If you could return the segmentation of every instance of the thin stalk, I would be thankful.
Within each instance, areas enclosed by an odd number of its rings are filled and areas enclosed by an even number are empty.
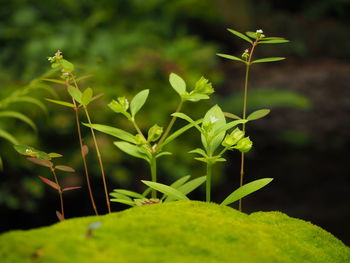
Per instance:
[[[206,181],[206,202],[210,202],[211,200],[211,185],[212,169],[212,164],[211,162],[207,162],[207,171],[206,178],[207,176]]]
[[[89,124],[93,139],[95,148],[100,167],[103,183],[106,200],[108,211],[110,214],[111,212],[110,202],[109,200],[107,187],[104,170],[103,164],[102,160],[101,155],[97,141],[94,131],[94,130],[92,127],[92,123],[86,106],[84,106],[84,110]]]
[[[175,116],[173,116],[166,129],[158,143],[156,147],[156,148],[155,152],[156,151],[161,147],[161,145],[166,138],[174,124],[177,117]],[[176,113],[180,112],[181,109],[183,105],[183,101],[182,99],[178,106],[175,112]]]
[[[152,182],[156,182],[157,180],[157,170],[156,157],[154,156],[153,155],[151,161],[150,165],[151,173]],[[157,193],[155,189],[152,189],[152,190],[151,194],[152,198],[157,198]]]
[[[85,156],[83,153],[83,146],[81,130],[80,125],[79,116],[78,111],[79,109],[74,99],[72,97],[72,101],[74,105],[75,117],[76,121],[77,131],[79,139],[80,148],[83,162],[85,172],[85,176],[88,188],[90,200],[93,207],[93,209],[96,215],[98,215],[98,211],[95,203],[91,187],[90,181],[87,164]],[[69,87],[69,83],[67,81],[66,84],[67,88]]]
[[[259,41],[255,40],[252,45],[248,60],[246,63],[245,79],[244,88],[243,115],[243,119],[246,119],[247,99],[248,95],[248,89],[249,73],[251,62],[254,50],[258,42]],[[243,184],[244,170],[244,164],[245,164],[244,160],[245,156],[244,153],[241,153],[241,158],[240,177],[240,188]],[[242,211],[242,199],[240,199],[239,202],[239,211]],[[242,129],[244,133],[245,131],[246,125],[243,122]]]
[[[64,212],[64,206],[63,199],[62,190],[60,186],[59,185],[58,179],[54,168],[50,168],[50,169],[52,172],[54,176],[55,181],[56,183],[59,187],[58,191],[60,199],[61,209],[61,214],[64,220],[65,217]]]

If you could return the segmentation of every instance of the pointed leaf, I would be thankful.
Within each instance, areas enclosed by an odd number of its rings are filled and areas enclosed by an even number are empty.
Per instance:
[[[226,125],[223,125],[215,131],[214,136],[215,136],[220,133],[225,131],[225,132],[230,129],[240,124],[246,123],[247,121],[248,120],[239,119],[241,120],[237,120],[224,124]]]
[[[284,39],[275,39],[267,40],[263,39],[263,40],[258,42],[258,44],[273,44],[286,43],[291,41]]]
[[[189,198],[187,197],[182,193],[176,189],[172,187],[159,183],[149,181],[141,180],[143,183],[152,188],[164,194],[172,197],[177,200],[189,200]]]
[[[144,198],[144,196],[136,192],[124,189],[114,189],[113,191],[124,195],[136,198],[142,198],[140,199]]]
[[[64,221],[64,218],[62,214],[58,211],[56,211],[56,215],[59,220],[60,221]]]
[[[225,117],[238,120],[241,119],[240,117],[234,114],[226,112],[224,112]]]
[[[208,157],[206,153],[203,149],[199,148],[189,151],[189,153],[195,153],[199,154],[204,157],[207,158]]]
[[[46,81],[59,84],[65,85],[65,81],[64,80],[52,79],[48,78],[44,78],[40,80],[45,81]]]
[[[109,194],[111,196],[118,199],[122,199],[125,200],[133,202],[131,201],[133,201],[130,197],[120,193],[114,192],[113,192]]]
[[[226,29],[233,34],[248,42],[252,44],[253,42],[252,40],[243,34],[239,32],[232,29],[228,29],[230,28]]]
[[[67,89],[68,92],[73,99],[79,103],[82,103],[82,95],[81,91],[77,88],[73,86],[69,86]]]
[[[254,39],[257,39],[258,36],[256,32],[252,32],[248,31],[247,33],[246,31],[246,35]]]
[[[52,158],[58,158],[63,157],[63,155],[56,153],[49,153],[48,155]]]
[[[94,129],[104,133],[108,134],[117,138],[131,143],[136,144],[135,136],[123,130],[113,127],[105,125],[99,124],[92,124],[92,125],[85,123],[82,124],[88,127],[92,127]]]
[[[26,159],[34,163],[45,167],[49,167],[49,168],[53,167],[53,163],[51,161],[47,160],[42,160],[32,157],[27,157]]]
[[[143,197],[145,197],[151,193],[152,189],[152,188],[149,187],[146,189],[145,190],[142,194]]]
[[[19,143],[15,137],[6,131],[2,129],[0,129],[0,137],[8,141],[13,144],[15,144],[15,145]]]
[[[155,158],[158,158],[164,156],[172,155],[172,153],[170,152],[161,152],[155,156],[157,157]]]
[[[44,177],[40,176],[38,177],[45,183],[55,189],[59,191],[60,190],[60,186],[54,182]]]
[[[265,58],[252,61],[251,63],[260,63],[269,62],[280,61],[285,59],[285,57],[268,57],[270,58]]]
[[[116,202],[132,206],[135,206],[135,203],[133,201],[129,201],[124,199],[110,199],[111,202]]]
[[[143,90],[137,94],[135,96],[130,103],[130,110],[132,117],[136,117],[135,116],[137,113],[142,107],[145,103],[149,94],[149,90],[147,89],[145,90]]]
[[[169,77],[169,81],[174,90],[181,96],[185,94],[186,94],[186,84],[184,80],[181,77],[174,73],[171,73]]]
[[[201,185],[206,181],[206,176],[202,176],[194,179],[188,182],[177,188],[177,190],[186,195],[190,193]],[[170,201],[174,200],[172,197],[168,196],[165,201]]]
[[[62,189],[63,192],[68,191],[79,189],[82,187],[80,186],[77,186],[73,187],[66,187]]]
[[[250,121],[259,119],[264,117],[270,113],[270,110],[268,109],[261,109],[256,111],[255,111],[248,116],[247,119],[248,120]]]
[[[15,118],[20,120],[24,122],[30,126],[34,131],[37,131],[37,128],[34,122],[29,118],[23,114],[15,111],[1,111],[0,114],[0,118],[5,117]]]
[[[93,94],[93,90],[91,88],[87,88],[87,90],[86,88],[82,94],[81,101],[82,104],[86,106],[91,102]]]
[[[202,121],[202,119],[201,119],[191,123],[190,123],[183,127],[179,129],[166,138],[162,144],[162,147],[169,143],[175,139],[183,133],[194,126],[195,126],[199,127],[196,129],[200,129],[200,127],[198,126]]]
[[[189,175],[185,176],[184,176],[172,183],[170,186],[176,189],[181,186],[189,180],[191,176]]]
[[[133,145],[127,142],[117,141],[113,143],[119,148],[119,149],[128,154],[135,157],[143,159],[149,162],[150,160],[149,156],[138,146]]]
[[[216,55],[218,55],[218,56],[232,60],[238,61],[246,63],[247,62],[242,59],[238,58],[238,57],[226,54],[217,53]]]
[[[98,99],[103,96],[104,96],[104,93],[101,93],[93,97],[92,98],[90,102],[94,101]]]
[[[61,105],[72,108],[74,108],[74,104],[64,101],[50,99],[46,98],[45,100],[46,100],[53,103]]]
[[[195,121],[192,119],[187,115],[183,113],[179,112],[174,112],[176,113],[171,114],[171,116],[174,116],[185,120],[192,124],[192,126],[196,127],[200,132],[201,130],[202,129],[198,126],[197,121]]]
[[[75,169],[71,167],[63,165],[58,165],[54,167],[56,168],[54,169],[56,169],[67,172],[75,172]]]
[[[265,178],[263,179],[255,180],[240,187],[230,194],[221,204],[222,205],[228,205],[260,189],[270,183],[273,179],[274,178]]]

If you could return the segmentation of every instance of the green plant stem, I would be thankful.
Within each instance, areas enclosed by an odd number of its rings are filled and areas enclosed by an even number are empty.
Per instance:
[[[255,40],[252,45],[252,46],[247,63],[246,64],[245,79],[244,88],[244,92],[243,111],[243,119],[246,119],[247,104],[248,90],[249,72],[252,58],[255,47],[257,45],[258,41],[259,40]],[[243,184],[244,172],[244,167],[245,161],[244,163],[245,155],[244,153],[241,153],[241,158],[240,177],[240,188]],[[239,202],[239,211],[242,211],[242,199],[240,199]],[[245,131],[246,125],[243,122],[242,129],[244,133]]]
[[[64,220],[65,217],[64,210],[63,196],[61,187],[59,185],[58,179],[56,173],[55,174],[55,169],[51,167],[50,169],[52,172],[54,176],[55,181],[56,183],[59,187],[58,191],[60,199],[61,209],[61,214]]]
[[[92,123],[86,106],[84,106],[84,110],[89,124],[93,139],[96,152],[100,167],[103,183],[106,200],[108,211],[110,214],[111,212],[110,202],[109,200],[107,187],[104,170],[103,164],[102,160],[101,155],[97,141],[94,131],[94,130],[92,127]]]
[[[153,155],[151,161],[150,165],[151,173],[152,182],[157,182],[157,170],[156,157],[154,156]],[[152,189],[152,190],[151,194],[152,198],[157,198],[157,193],[155,189]]]
[[[90,181],[87,164],[85,156],[83,153],[83,146],[81,130],[79,118],[79,112],[78,114],[79,108],[74,100],[72,97],[72,101],[74,105],[75,117],[76,121],[77,131],[79,139],[80,148],[83,162],[85,172],[85,176],[88,188],[90,200],[93,207],[93,209],[95,213],[95,215],[98,215],[98,211],[94,199],[91,186]],[[69,87],[69,83],[67,80],[66,85],[67,89]]]
[[[135,120],[131,120],[135,129],[136,130],[138,134],[140,134],[145,141],[147,141],[147,140],[143,134],[141,130],[137,124]]]
[[[169,133],[175,122],[177,117],[175,116],[173,116],[166,129],[158,143],[155,151],[157,152],[158,149],[160,149],[163,142],[166,138]],[[183,101],[182,99],[178,106],[175,112],[176,113],[180,112],[181,109],[183,105]]]
[[[212,169],[212,164],[209,160],[209,162],[207,162],[207,166],[206,169],[207,167],[206,180],[206,202],[210,202],[211,200],[211,185]]]

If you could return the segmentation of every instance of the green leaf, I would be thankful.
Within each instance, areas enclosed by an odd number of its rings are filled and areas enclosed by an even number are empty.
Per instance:
[[[252,32],[248,31],[247,33],[246,31],[246,35],[254,39],[258,39],[256,38],[258,37],[256,32]]]
[[[20,120],[24,122],[30,126],[35,132],[37,132],[37,128],[34,122],[29,118],[23,114],[15,111],[1,111],[0,114],[0,118],[5,117],[15,118]]]
[[[49,153],[49,156],[52,158],[56,158],[63,157],[63,155],[56,153]]]
[[[232,29],[228,29],[230,28],[226,29],[233,34],[248,42],[252,44],[253,42],[253,41],[243,34],[239,32]]]
[[[179,129],[173,133],[165,139],[161,146],[163,147],[164,146],[169,143],[175,139],[183,133],[187,131],[189,129],[196,125],[199,129],[201,128],[197,125],[200,124],[202,121],[202,119],[195,121],[194,123],[190,123],[183,127]]]
[[[72,98],[76,101],[81,104],[82,102],[82,95],[81,91],[77,88],[73,86],[69,86],[67,89],[68,92]]]
[[[2,129],[0,129],[0,137],[10,142],[11,143],[17,145],[15,144],[19,144],[19,143],[15,137],[6,131]]]
[[[127,142],[118,141],[120,142],[114,142],[114,143],[119,149],[128,154],[137,158],[140,158],[150,162],[150,157],[138,146],[133,145]]]
[[[270,113],[270,110],[268,109],[261,109],[256,111],[255,111],[248,116],[247,119],[248,120],[250,121],[259,119],[264,117]]]
[[[156,157],[157,158],[162,157],[160,156],[165,156],[172,155],[172,153],[170,152],[161,152],[157,154]]]
[[[12,100],[12,104],[14,102],[25,102],[33,104],[37,106],[46,114],[48,114],[48,112],[46,106],[39,100],[38,99],[26,96],[22,96],[17,98],[13,101]]]
[[[230,194],[221,204],[222,205],[228,205],[260,189],[270,183],[273,179],[274,178],[264,178],[262,179],[256,180],[240,187]]]
[[[146,189],[145,190],[142,194],[143,197],[145,197],[151,193],[152,189],[152,188],[149,187]]]
[[[200,132],[201,130],[201,128],[199,127],[197,122],[199,121],[195,121],[192,119],[187,115],[183,113],[179,112],[174,112],[176,113],[171,114],[171,116],[174,116],[185,120],[192,124],[192,126],[196,127]]]
[[[75,169],[71,167],[63,165],[58,165],[54,167],[56,168],[54,169],[56,169],[67,172],[75,172]]]
[[[260,63],[269,62],[280,61],[285,59],[285,57],[270,57],[268,58],[258,59],[251,62],[252,63]]]
[[[135,117],[136,113],[140,110],[145,103],[149,94],[149,90],[147,89],[145,90],[143,90],[137,94],[135,96],[132,100],[130,104],[130,109],[132,117]]]
[[[93,92],[91,88],[87,88],[87,90],[86,88],[82,94],[81,99],[81,103],[85,106],[87,106],[91,101],[93,96]]]
[[[68,102],[57,100],[50,99],[46,98],[45,100],[46,100],[53,103],[61,105],[72,108],[74,108],[74,104]]]
[[[206,153],[203,149],[199,148],[189,151],[189,153],[195,153],[199,154],[204,157],[207,158],[208,157]]]
[[[120,199],[121,199],[133,202],[133,201],[130,197],[123,194],[122,194],[115,192],[111,192],[113,193],[109,193],[109,195],[115,198]]]
[[[192,94],[183,96],[183,99],[187,101],[196,102],[200,100],[205,100],[211,98],[207,95],[203,94],[194,93]]]
[[[194,179],[188,182],[177,188],[177,190],[185,195],[189,194],[190,193],[201,185],[206,181],[206,176],[202,176]],[[174,200],[172,197],[168,196],[165,201],[170,201]]]
[[[122,189],[114,189],[113,191],[117,193],[132,197],[137,198],[142,198],[140,199],[144,198],[144,196],[136,192],[128,190]]]
[[[186,94],[186,84],[184,80],[181,77],[174,73],[171,73],[169,77],[169,81],[174,90],[181,96]]]
[[[238,125],[238,124],[242,124],[247,122],[247,120],[246,120],[240,119],[242,120],[237,120],[227,123],[224,125],[223,125],[215,131],[214,136],[215,136],[220,133],[223,132],[225,132],[230,129]]]
[[[135,206],[135,203],[132,201],[130,201],[122,199],[110,199],[111,202],[116,202],[132,206]]]
[[[136,144],[135,136],[132,134],[120,129],[113,127],[105,125],[99,124],[93,124],[83,123],[84,126],[90,127],[103,133],[113,136],[117,138],[131,143]]]
[[[228,118],[235,119],[237,120],[242,119],[240,117],[234,114],[228,112],[224,112],[224,116]]]
[[[188,176],[184,176],[172,183],[170,186],[176,189],[181,186],[185,183],[190,179],[190,175],[186,175]]]
[[[176,189],[172,187],[159,183],[149,181],[141,180],[143,183],[152,188],[156,190],[177,200],[189,200],[189,198],[187,197],[182,193]]]
[[[64,59],[60,60],[62,61],[63,72],[67,72],[69,73],[73,72],[74,68],[74,65],[70,62]]]
[[[52,79],[48,78],[44,78],[40,80],[45,81],[46,81],[59,84],[65,85],[66,82],[64,80]]]
[[[247,62],[242,59],[238,58],[238,57],[226,54],[217,53],[216,55],[218,55],[218,56],[232,60],[238,61],[246,63]]]
[[[284,39],[275,39],[267,40],[263,39],[263,40],[258,42],[258,44],[273,44],[286,43],[291,41]]]

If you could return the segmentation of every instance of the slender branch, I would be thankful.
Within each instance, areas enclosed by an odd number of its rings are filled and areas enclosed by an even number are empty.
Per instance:
[[[206,202],[210,202],[211,200],[211,185],[212,169],[212,164],[209,160],[209,162],[207,162],[207,169],[206,178],[207,176],[206,181]]]
[[[156,182],[157,180],[157,170],[156,157],[154,156],[152,156],[150,167],[151,169],[151,174],[152,182]],[[151,194],[152,198],[157,198],[157,193],[155,189],[152,189],[152,193]]]
[[[254,50],[258,42],[258,40],[255,40],[252,45],[248,60],[246,63],[245,81],[244,86],[244,92],[243,111],[243,119],[246,119],[247,104],[248,90],[249,72],[253,54],[254,52]],[[241,153],[241,159],[240,178],[240,188],[243,184],[244,170],[244,153]],[[239,211],[242,211],[242,199],[240,199],[239,202]],[[242,128],[243,132],[245,132],[246,125],[247,124],[243,123]]]
[[[174,124],[177,117],[175,116],[173,116],[166,129],[158,143],[155,150],[157,152],[158,149],[160,149],[163,142],[166,138]],[[183,101],[181,98],[181,101],[178,106],[175,112],[175,113],[180,112],[181,109],[183,105]]]
[[[109,200],[107,187],[104,170],[103,164],[100,151],[99,148],[94,131],[94,130],[92,127],[92,123],[86,106],[84,106],[84,110],[89,124],[93,139],[96,152],[100,167],[101,171],[102,178],[103,182],[104,189],[106,200],[108,211],[110,214],[111,212],[110,202]]]
[[[56,173],[55,174],[55,169],[51,167],[50,169],[52,172],[54,176],[55,181],[56,183],[59,187],[58,191],[60,199],[61,208],[61,212],[63,219],[65,218],[64,211],[64,206],[63,199],[62,190],[60,186],[59,185],[58,179]]]
[[[91,187],[90,181],[87,164],[85,156],[83,152],[83,146],[81,130],[80,125],[79,116],[78,111],[79,109],[74,99],[72,97],[72,101],[74,105],[75,117],[76,121],[77,131],[79,139],[80,148],[83,162],[85,172],[85,176],[88,188],[90,200],[93,207],[93,209],[96,215],[98,215],[98,211],[95,203]],[[67,89],[69,87],[69,83],[67,80],[66,85]]]

